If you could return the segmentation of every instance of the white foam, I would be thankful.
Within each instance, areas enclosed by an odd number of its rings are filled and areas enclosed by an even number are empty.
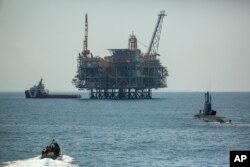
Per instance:
[[[55,160],[48,158],[40,159],[40,156],[35,157],[27,159],[21,160],[11,161],[3,163],[4,167],[78,167],[78,165],[76,165],[72,164],[73,160],[73,158],[69,156],[65,155],[63,155],[62,160]]]

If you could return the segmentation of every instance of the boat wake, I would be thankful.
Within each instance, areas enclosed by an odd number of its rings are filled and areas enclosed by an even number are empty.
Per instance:
[[[71,157],[66,155],[63,155],[62,160],[55,160],[48,158],[41,159],[40,156],[35,157],[27,159],[21,160],[11,161],[3,163],[3,167],[78,167],[78,165],[72,164],[74,158]]]
[[[246,127],[250,127],[250,124],[248,123],[237,123],[239,122],[235,123],[235,127],[243,128]]]

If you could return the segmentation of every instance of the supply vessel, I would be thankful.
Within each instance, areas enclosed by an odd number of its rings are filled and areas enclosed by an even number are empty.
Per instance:
[[[45,87],[43,83],[43,79],[41,77],[41,79],[38,84],[39,85],[35,85],[29,89],[25,91],[25,97],[28,98],[81,98],[81,96],[77,94],[49,94],[49,92]]]
[[[208,91],[206,94],[205,92],[205,100],[203,112],[200,109],[200,112],[198,114],[194,115],[194,118],[199,119],[201,119],[207,122],[212,122],[227,123],[231,123],[231,120],[225,117],[220,116],[216,116],[216,111],[214,110],[212,110],[211,97],[211,96]]]

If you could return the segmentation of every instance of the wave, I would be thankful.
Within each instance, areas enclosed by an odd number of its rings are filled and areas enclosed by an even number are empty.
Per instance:
[[[72,164],[74,158],[71,157],[64,154],[61,160],[55,160],[48,158],[41,159],[40,156],[35,157],[22,160],[19,160],[11,161],[3,163],[4,166],[2,167],[78,167],[78,165]]]

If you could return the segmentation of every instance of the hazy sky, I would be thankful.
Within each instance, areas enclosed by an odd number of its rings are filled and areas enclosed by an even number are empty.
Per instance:
[[[52,90],[78,90],[70,83],[76,74],[78,53],[82,51],[82,47],[84,32],[84,15],[88,12],[89,22],[89,48],[93,54],[103,57],[110,54],[106,49],[113,48],[127,48],[128,38],[133,31],[139,41],[145,45],[149,44],[157,19],[157,15],[161,10],[165,10],[168,16],[164,19],[159,47],[160,59],[163,65],[169,69],[168,90],[210,91],[250,91],[250,1],[246,0],[126,0],[107,0],[103,1],[89,0],[0,0],[0,91],[22,91],[31,87],[43,76],[46,88]],[[145,46],[138,44],[142,51],[148,50]]]

